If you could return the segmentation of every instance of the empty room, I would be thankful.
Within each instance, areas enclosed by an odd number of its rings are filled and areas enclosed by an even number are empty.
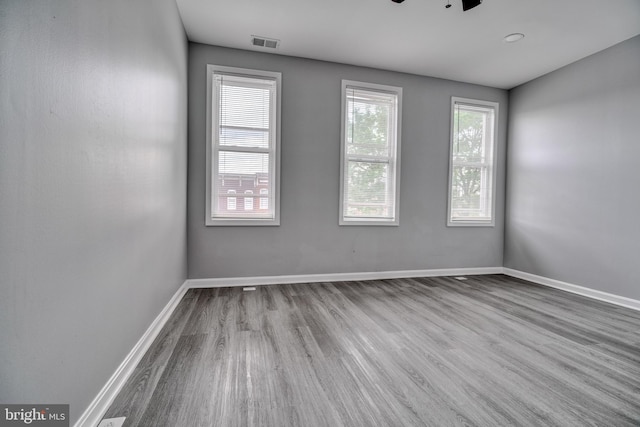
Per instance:
[[[209,1],[199,0],[0,0],[0,425],[100,427],[143,426],[640,426],[640,227],[633,225],[640,211],[640,3],[636,0],[585,1],[441,0]]]

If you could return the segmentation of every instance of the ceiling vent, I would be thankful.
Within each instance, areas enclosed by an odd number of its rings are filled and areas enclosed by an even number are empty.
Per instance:
[[[260,36],[256,36],[252,35],[251,38],[251,43],[253,46],[274,49],[278,48],[280,41],[276,39],[272,39]]]

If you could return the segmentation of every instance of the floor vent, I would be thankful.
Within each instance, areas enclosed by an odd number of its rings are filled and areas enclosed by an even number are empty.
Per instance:
[[[120,427],[123,425],[126,418],[124,417],[117,417],[119,418],[114,418],[104,419],[99,423],[98,427]]]
[[[256,287],[243,287],[243,291],[247,292],[248,291],[255,291],[256,289]]]
[[[253,46],[274,49],[278,48],[280,41],[276,39],[272,39],[264,37],[252,35],[251,38],[251,43]]]

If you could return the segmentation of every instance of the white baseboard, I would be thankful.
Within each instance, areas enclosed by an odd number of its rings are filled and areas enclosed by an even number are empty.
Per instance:
[[[122,388],[169,318],[188,289],[187,282],[184,282],[170,300],[146,331],[95,398],[79,419],[74,425],[74,427],[93,427],[97,426],[113,401]]]
[[[473,275],[502,274],[503,270],[502,267],[483,267],[479,268],[464,268],[417,270],[391,271],[323,274],[295,275],[248,277],[216,278],[200,279],[190,279],[186,281],[188,288],[236,287],[245,286],[324,282],[351,281],[374,280],[419,277],[454,276]]]
[[[581,295],[594,299],[614,304],[620,306],[640,311],[640,301],[629,298],[616,295],[569,283],[508,268],[503,268],[503,274],[522,279],[542,285]]]
[[[299,275],[251,277],[204,279],[190,279],[184,282],[117,369],[75,424],[74,427],[93,427],[97,426],[113,401],[124,385],[171,315],[186,292],[190,288],[227,287],[280,284],[366,280],[415,277],[453,276],[469,275],[498,274],[502,273],[502,267],[492,267],[488,268],[468,268],[396,271],[379,272]]]
[[[75,424],[74,427],[93,427],[97,426],[113,401],[124,385],[171,315],[186,292],[190,288],[227,287],[259,285],[303,283],[385,279],[396,278],[496,274],[502,273],[502,267],[492,267],[490,268],[469,268],[395,271],[364,273],[350,273],[249,277],[205,279],[190,279],[184,282],[117,369]]]
[[[275,276],[191,279],[185,281],[147,330],[73,427],[96,427],[117,395],[169,318],[188,289],[193,288],[231,287],[263,285],[325,282],[375,280],[401,278],[503,274],[522,279],[542,285],[578,294],[624,307],[640,311],[640,301],[576,285],[508,268],[498,267],[483,267],[479,268],[462,268],[349,273],[298,275]]]

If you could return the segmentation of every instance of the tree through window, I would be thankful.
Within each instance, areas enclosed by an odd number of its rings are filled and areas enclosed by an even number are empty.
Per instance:
[[[398,225],[399,148],[401,95],[403,89],[394,87],[355,82],[343,81],[343,102],[341,210],[340,224]]]
[[[464,99],[453,97],[452,102],[452,120],[449,199],[449,225],[493,225],[495,141],[495,125],[498,107],[497,103]]]

